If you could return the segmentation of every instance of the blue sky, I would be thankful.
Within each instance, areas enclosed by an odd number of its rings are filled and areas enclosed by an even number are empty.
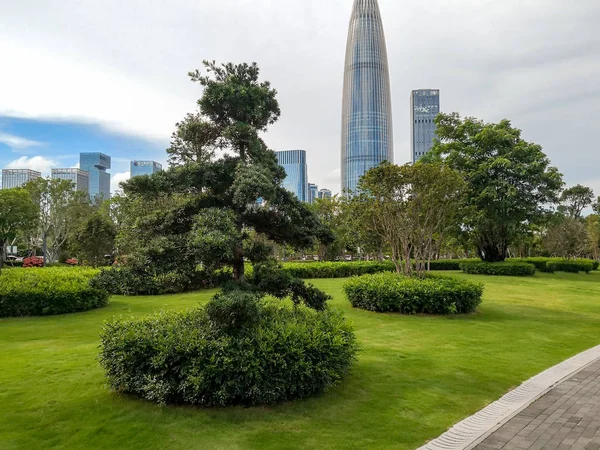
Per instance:
[[[45,121],[0,117],[0,167],[25,168],[32,168],[48,175],[52,167],[74,167],[79,161],[79,152],[102,152],[112,157],[112,167],[110,171],[113,181],[113,191],[119,182],[126,178],[129,170],[129,162],[134,159],[143,159],[154,160],[164,164],[166,157],[165,149],[168,144],[168,138],[164,141],[144,139],[104,130],[101,126],[77,123]]]

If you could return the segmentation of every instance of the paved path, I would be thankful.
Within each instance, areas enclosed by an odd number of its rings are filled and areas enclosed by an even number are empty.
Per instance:
[[[600,359],[580,371],[547,393],[506,423],[474,448],[478,450],[600,450]]]

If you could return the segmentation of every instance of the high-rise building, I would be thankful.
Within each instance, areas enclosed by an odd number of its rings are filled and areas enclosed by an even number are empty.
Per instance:
[[[330,199],[332,198],[332,194],[331,190],[327,189],[321,189],[320,191],[319,189],[318,198],[321,199]]]
[[[105,171],[111,168],[111,157],[102,153],[80,153],[80,169],[89,173],[89,187],[88,191],[91,199],[101,198],[106,199],[110,199],[110,174]]]
[[[52,179],[62,179],[71,181],[73,184],[73,190],[76,191],[89,192],[89,173],[83,170],[75,168],[58,168],[51,170],[51,175]]]
[[[42,177],[40,172],[28,169],[2,169],[2,189],[8,189],[20,187],[30,181]]]
[[[435,89],[422,89],[420,90],[413,90],[410,97],[411,113],[411,142],[412,162],[416,162],[428,152],[432,149],[436,126],[434,122],[435,117],[440,113],[440,91]]]
[[[387,52],[383,27],[377,0],[355,0],[349,27],[345,64],[343,99],[341,161],[342,177],[342,191],[355,190],[359,180],[367,171],[385,161],[393,162],[393,138],[390,81]]]
[[[154,161],[131,161],[130,166],[130,174],[132,178],[139,175],[151,175],[157,172],[162,171],[162,165]]]
[[[300,201],[306,202],[308,199],[308,182],[306,158],[306,150],[286,150],[275,152],[277,156],[279,165],[280,165],[286,170],[286,177],[283,184],[285,188],[296,195]]]
[[[308,185],[308,193],[309,197],[308,199],[308,203],[312,204],[317,198],[318,200],[318,187],[316,184],[310,183]]]

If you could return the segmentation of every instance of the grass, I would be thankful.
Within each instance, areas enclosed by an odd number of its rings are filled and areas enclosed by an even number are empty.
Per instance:
[[[133,298],[115,297],[107,308],[65,316],[0,320],[0,449],[324,449],[410,449],[418,447],[535,374],[575,354],[600,343],[600,271],[589,274],[541,274],[528,278],[471,276],[455,273],[451,275],[485,282],[484,302],[478,313],[464,317],[410,317],[353,310],[342,295],[343,280],[312,280],[316,285],[334,296],[333,305],[344,310],[354,323],[362,351],[349,378],[324,396],[268,408],[201,409],[189,407],[163,407],[108,391],[98,361],[98,329],[103,320],[119,314],[145,315],[160,309],[186,309],[206,301],[212,293]]]

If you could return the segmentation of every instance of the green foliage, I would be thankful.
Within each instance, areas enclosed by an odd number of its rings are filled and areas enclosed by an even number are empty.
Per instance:
[[[541,146],[524,141],[519,130],[512,127],[510,121],[504,120],[497,124],[487,124],[473,118],[462,119],[457,113],[439,115],[435,118],[437,139],[429,158],[442,160],[451,167],[462,173],[469,186],[466,212],[463,227],[477,247],[479,256],[486,261],[493,262],[502,261],[508,256],[508,249],[530,225],[540,222],[549,205],[556,202],[563,184],[561,175],[543,152]]]
[[[91,216],[87,218],[75,232],[75,242],[73,246],[76,250],[80,260],[83,260],[94,267],[106,264],[106,260],[105,255],[113,255],[116,235],[116,230],[112,221],[99,212],[95,212]]]
[[[469,281],[437,276],[428,276],[424,278],[407,277],[394,273],[381,273],[373,275],[366,275],[348,280],[344,285],[344,291],[351,304],[355,307],[378,312],[399,312],[403,314],[460,314],[473,312],[482,302],[483,286]]]
[[[90,286],[90,278],[96,274],[96,270],[75,268],[60,268],[56,267],[37,270],[25,269],[9,269],[3,275],[0,284],[0,317],[17,316],[34,316],[63,314],[84,311],[108,305],[109,295],[106,291]]]
[[[564,190],[561,195],[559,211],[565,212],[568,217],[577,219],[580,218],[584,209],[592,205],[594,201],[594,194],[592,189],[579,184]]]
[[[597,266],[592,261],[580,260],[573,261],[567,260],[562,260],[558,261],[552,261],[547,263],[550,272],[565,272],[576,273],[583,272],[588,273],[593,270],[597,270]]]
[[[529,276],[534,275],[536,271],[536,267],[532,264],[521,262],[516,262],[508,261],[492,263],[483,261],[476,262],[469,262],[461,263],[460,267],[462,271],[469,274],[484,275],[511,276]]]
[[[525,263],[534,265],[537,270],[541,272],[552,273],[551,268],[548,267],[548,263],[555,260],[557,258],[537,257],[532,257],[528,258],[514,258],[509,260],[510,262],[519,263]]]
[[[102,269],[91,281],[92,285],[115,295],[137,296],[142,295],[158,295],[190,291],[214,286],[216,278],[205,271],[184,272],[175,270],[167,272],[154,270],[152,266],[139,264],[131,264],[124,267],[118,267],[107,269]]]
[[[407,164],[403,166],[398,166],[388,163],[384,163],[367,172],[361,179],[358,186],[359,194],[353,201],[356,205],[354,209],[363,211],[359,215],[364,221],[363,227],[368,229],[370,233],[379,235],[391,251],[391,258],[395,265],[397,271],[409,275],[415,271],[422,275],[426,270],[427,261],[432,260],[444,243],[449,231],[458,225],[458,214],[462,206],[466,185],[460,174],[448,166],[436,163]],[[410,259],[415,258],[415,265],[411,264]]]
[[[38,213],[38,209],[27,191],[21,188],[5,189],[0,190],[0,270],[4,262],[6,242],[16,238],[18,233],[33,227],[36,221]]]
[[[590,244],[590,236],[584,223],[579,219],[571,217],[562,217],[558,222],[550,227],[544,237],[544,245],[549,254],[561,257],[565,259],[585,256],[589,250]]]
[[[144,319],[118,319],[105,323],[101,333],[101,363],[107,374],[110,386],[120,392],[131,393],[157,403],[183,403],[213,406],[270,404],[306,397],[323,392],[335,384],[348,372],[357,352],[357,346],[353,332],[341,313],[329,310],[320,313],[305,307],[291,307],[281,304],[269,304],[250,293],[236,291],[217,296],[205,308],[179,313],[163,313]]]

